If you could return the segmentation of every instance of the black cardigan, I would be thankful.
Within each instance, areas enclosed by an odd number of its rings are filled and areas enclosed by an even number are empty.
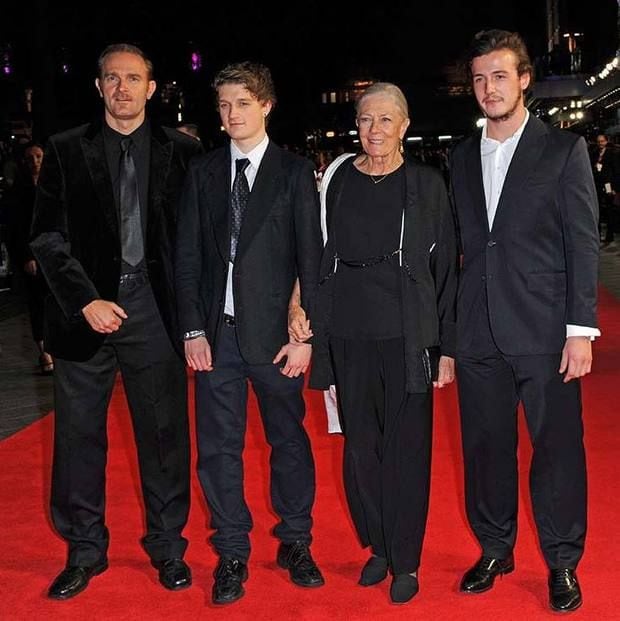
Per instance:
[[[406,183],[405,230],[403,242],[403,266],[401,272],[401,292],[403,304],[403,331],[405,343],[406,384],[408,392],[426,392],[429,388],[423,365],[423,349],[439,345],[442,355],[455,356],[455,304],[457,285],[457,249],[453,216],[444,181],[438,171],[408,158],[405,162],[406,170]],[[312,315],[314,338],[313,360],[310,379],[310,388],[325,389],[335,381],[328,348],[328,332],[333,301],[333,288],[334,248],[329,235],[333,221],[333,214],[339,200],[347,166],[353,165],[351,160],[342,164],[331,180],[327,196],[327,222],[328,238],[322,257],[319,284]]]

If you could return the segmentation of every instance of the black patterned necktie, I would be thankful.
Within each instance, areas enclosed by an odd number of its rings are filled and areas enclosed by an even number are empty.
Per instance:
[[[136,266],[142,261],[144,254],[138,183],[137,174],[134,160],[131,154],[131,149],[133,142],[131,138],[125,137],[120,140],[121,149],[120,168],[120,224],[122,257],[123,261],[132,266]]]
[[[248,181],[245,174],[245,170],[249,164],[249,159],[246,158],[236,159],[236,173],[232,188],[231,198],[232,214],[230,261],[234,262],[240,232],[244,214],[248,203],[250,192]]]

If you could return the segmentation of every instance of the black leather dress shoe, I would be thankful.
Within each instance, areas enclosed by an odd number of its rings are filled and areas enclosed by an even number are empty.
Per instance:
[[[388,569],[388,564],[387,559],[373,555],[366,563],[362,569],[358,584],[362,586],[371,586],[379,583],[387,577]]]
[[[574,569],[565,568],[567,569],[555,569],[550,571],[548,583],[549,587],[549,601],[551,609],[558,612],[570,612],[575,610],[581,606],[582,602],[582,597],[580,587]]]
[[[460,590],[466,593],[482,593],[492,588],[496,577],[500,575],[511,573],[514,569],[514,558],[512,554],[505,559],[500,559],[484,556],[469,570],[466,572],[461,581]]]
[[[48,597],[52,599],[61,600],[72,598],[87,588],[91,578],[104,572],[108,567],[107,561],[97,565],[84,567],[76,566],[68,566],[58,575],[48,590]]]
[[[158,570],[160,583],[167,589],[175,591],[187,588],[192,585],[192,580],[191,571],[188,565],[180,558],[172,558],[159,561],[152,560],[151,564]]]
[[[227,557],[221,557],[214,573],[215,580],[212,591],[212,601],[216,604],[226,604],[231,603],[241,598],[245,593],[243,584],[248,578],[248,574],[247,565],[240,560]]]
[[[280,567],[289,571],[292,582],[299,586],[306,587],[318,587],[324,585],[324,579],[311,555],[308,543],[297,541],[292,544],[281,543],[278,549],[277,556],[277,563]]]
[[[394,575],[390,589],[390,596],[392,603],[399,604],[404,604],[411,600],[419,591],[419,585],[417,577],[410,574],[397,574]]]

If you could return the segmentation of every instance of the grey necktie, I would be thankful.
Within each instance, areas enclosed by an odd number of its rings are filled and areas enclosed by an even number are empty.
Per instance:
[[[248,181],[244,171],[249,164],[249,159],[246,158],[236,159],[236,173],[232,188],[231,199],[232,213],[231,242],[230,261],[234,262],[240,232],[244,214],[248,203],[250,192]]]
[[[125,137],[120,140],[121,149],[120,168],[120,224],[122,257],[123,261],[132,266],[138,265],[144,257],[144,252],[140,209],[139,192],[137,174],[134,160],[131,153],[133,142],[131,138]]]

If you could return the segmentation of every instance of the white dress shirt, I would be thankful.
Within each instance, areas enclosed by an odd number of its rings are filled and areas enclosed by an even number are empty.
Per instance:
[[[269,143],[269,139],[266,134],[262,141],[257,145],[248,153],[244,153],[237,147],[233,141],[230,142],[231,162],[231,191],[236,173],[236,160],[245,158],[249,159],[249,164],[245,169],[244,173],[247,179],[250,191],[251,191],[261,162]],[[232,278],[233,272],[233,263],[229,261],[227,280],[224,312],[229,315],[234,316],[234,304]]]
[[[524,121],[516,131],[508,138],[502,142],[489,137],[487,133],[487,123],[483,127],[480,147],[483,181],[487,212],[489,231],[492,230],[500,197],[509,167],[519,142],[529,118],[529,112],[526,108]],[[566,336],[588,336],[593,340],[602,333],[596,328],[567,324],[566,329]]]
[[[486,122],[483,128],[481,142],[481,157],[483,180],[487,211],[489,230],[492,230],[493,224],[504,183],[508,170],[522,134],[529,119],[529,112],[526,108],[525,120],[514,134],[502,142],[488,137]]]

